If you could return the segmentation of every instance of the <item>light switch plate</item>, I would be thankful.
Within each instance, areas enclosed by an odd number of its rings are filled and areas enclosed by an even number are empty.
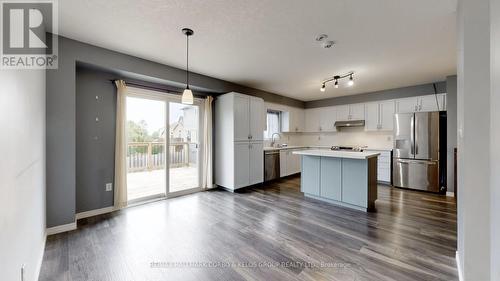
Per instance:
[[[106,191],[112,191],[113,187],[112,183],[106,183],[105,188]]]

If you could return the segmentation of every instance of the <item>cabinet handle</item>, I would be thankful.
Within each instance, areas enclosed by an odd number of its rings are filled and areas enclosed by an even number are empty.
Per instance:
[[[251,137],[249,134],[247,138],[250,139]]]
[[[419,111],[423,110],[422,109],[422,105],[419,105]]]

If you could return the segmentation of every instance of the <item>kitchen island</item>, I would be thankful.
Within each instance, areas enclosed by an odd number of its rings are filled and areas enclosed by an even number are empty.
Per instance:
[[[305,196],[324,201],[341,206],[364,211],[369,211],[374,210],[375,204],[377,197],[377,158],[380,153],[371,152],[332,151],[327,150],[303,150],[292,152],[302,156],[301,183],[301,190]]]

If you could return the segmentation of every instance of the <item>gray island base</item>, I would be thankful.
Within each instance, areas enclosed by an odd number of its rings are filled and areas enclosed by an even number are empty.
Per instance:
[[[305,196],[337,205],[363,211],[373,211],[375,208],[375,201],[377,198],[377,158],[380,153],[366,152],[350,152],[336,151],[314,150],[295,151],[294,154],[302,155],[301,186],[301,190]]]

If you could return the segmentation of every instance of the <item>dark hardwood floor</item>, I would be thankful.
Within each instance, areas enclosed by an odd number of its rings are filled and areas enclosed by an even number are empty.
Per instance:
[[[234,194],[220,190],[204,192],[129,208],[119,212],[79,221],[78,230],[48,237],[40,280],[288,280],[457,280],[455,260],[456,240],[456,202],[451,198],[424,193],[379,186],[375,214],[351,210],[306,198],[299,192],[300,178],[294,177]]]

